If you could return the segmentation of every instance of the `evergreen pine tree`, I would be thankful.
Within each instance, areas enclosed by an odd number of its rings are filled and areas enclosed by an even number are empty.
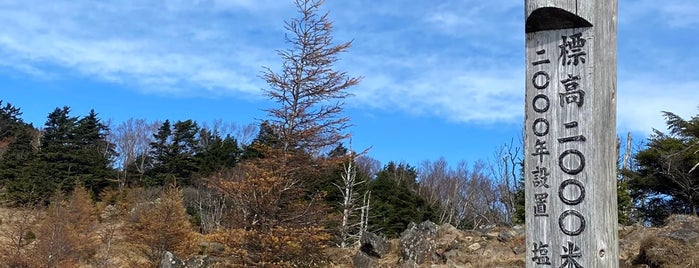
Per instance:
[[[24,132],[20,131],[13,146],[11,159],[18,160],[22,159],[24,163],[4,164],[15,167],[12,181],[8,182],[7,189],[7,198],[17,203],[23,203],[46,202],[51,195],[58,189],[64,192],[71,192],[77,182],[88,187],[94,197],[109,185],[109,180],[112,174],[111,161],[114,152],[113,147],[106,139],[108,128],[102,124],[94,111],[80,120],[70,115],[70,108],[66,106],[62,108],[57,108],[48,115],[39,149],[37,153],[33,154],[33,129],[27,128]]]
[[[638,211],[641,221],[658,225],[662,224],[665,218],[672,213],[699,215],[699,114],[686,120],[670,112],[663,112],[670,133],[664,133],[657,130],[649,137],[647,147],[639,152],[634,156],[637,166],[633,172],[624,172],[628,177],[629,186],[634,203],[638,205]]]
[[[199,151],[197,134],[199,131],[197,124],[193,120],[180,121],[171,126],[169,120],[166,120],[154,135],[155,142],[151,143],[151,156],[153,165],[149,173],[147,185],[164,185],[170,183],[175,183],[178,185],[190,185],[192,177],[198,170],[198,166],[196,162],[195,156]]]
[[[143,181],[144,185],[147,186],[164,185],[167,170],[165,165],[162,163],[167,163],[171,157],[169,154],[169,146],[171,142],[171,137],[172,133],[170,121],[166,120],[161,125],[153,136],[155,141],[150,143],[150,155],[141,157],[148,157],[151,164],[146,171],[146,176]]]
[[[2,107],[3,100],[0,100],[0,142],[6,138],[11,137],[15,135],[15,131],[22,127],[24,124],[21,118],[22,113],[18,107],[16,107],[9,103],[6,103],[4,107]]]
[[[269,121],[263,121],[260,125],[258,134],[248,146],[245,146],[242,157],[245,159],[264,158],[263,152],[270,149],[277,150],[282,150],[282,143],[279,134],[273,126]]]
[[[415,168],[404,164],[397,164],[390,162],[377,174],[377,178],[370,183],[370,189],[372,193],[372,202],[371,206],[372,216],[369,221],[371,228],[379,230],[388,236],[395,237],[408,227],[408,223],[413,222],[418,223],[427,220],[435,221],[436,213],[435,209],[429,206],[426,200],[416,194],[417,185],[415,179],[418,177]]]
[[[170,150],[174,159],[167,165],[170,171],[175,176],[175,180],[184,185],[190,185],[192,182],[192,177],[198,170],[198,166],[195,158],[196,154],[200,152],[198,137],[199,129],[197,123],[191,120],[180,121],[176,122],[173,127],[174,128],[172,142]]]
[[[77,159],[79,146],[75,134],[78,118],[70,115],[70,109],[67,105],[61,108],[57,108],[47,116],[47,120],[45,124],[38,158],[33,165],[35,171],[31,179],[35,183],[49,188],[47,189],[34,189],[46,197],[51,196],[56,187],[60,187],[67,192],[72,189],[76,179],[77,170],[80,169]]]
[[[0,140],[3,144],[0,157],[0,188],[5,188],[3,195],[3,199],[15,205],[22,205],[27,203],[31,203],[40,198],[42,193],[38,193],[34,188],[41,188],[39,183],[32,183],[29,179],[33,174],[32,164],[36,157],[37,153],[37,149],[35,146],[35,140],[38,134],[32,125],[24,123],[20,117],[22,113],[20,109],[8,103],[4,107],[0,108]]]
[[[36,187],[27,179],[31,177],[31,170],[32,164],[35,160],[36,156],[36,151],[32,143],[34,137],[33,128],[29,126],[24,128],[20,128],[15,137],[13,142],[9,144],[8,148],[0,162],[0,185],[6,187],[4,199],[10,201],[19,205],[27,203],[31,203],[31,200],[36,200],[39,196],[30,196],[26,195],[32,187]]]
[[[207,129],[202,129],[199,135],[201,151],[194,157],[198,166],[198,173],[205,178],[215,172],[234,167],[240,158],[241,151],[235,138],[228,135],[224,138],[220,136],[216,131],[212,132]]]
[[[77,123],[75,130],[75,138],[77,145],[76,155],[78,179],[95,197],[105,188],[113,184],[111,179],[116,176],[112,164],[113,157],[115,156],[115,145],[111,143],[106,139],[110,129],[98,118],[96,111],[91,110],[88,116],[81,118]]]

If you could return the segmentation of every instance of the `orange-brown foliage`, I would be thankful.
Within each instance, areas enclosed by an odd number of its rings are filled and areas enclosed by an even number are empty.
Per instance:
[[[73,267],[82,261],[86,261],[95,254],[97,247],[97,242],[94,237],[97,220],[97,213],[89,194],[82,186],[78,186],[67,200],[60,191],[56,193],[48,209],[46,215],[37,228],[36,234],[37,240],[34,247],[33,258],[37,267]]]
[[[323,261],[322,252],[330,237],[325,228],[325,218],[327,209],[320,201],[319,196],[309,193],[304,187],[305,179],[314,175],[311,158],[298,153],[287,153],[269,148],[263,148],[265,157],[241,163],[226,177],[216,178],[210,181],[213,188],[217,189],[231,201],[231,208],[226,225],[232,227],[227,230],[220,230],[209,236],[212,240],[226,245],[229,253],[239,257],[241,264],[259,266],[273,265],[292,266],[314,266]]]
[[[235,256],[240,265],[257,266],[291,266],[298,267],[319,266],[327,261],[324,255],[324,250],[327,246],[330,236],[327,231],[319,227],[296,228],[275,227],[266,231],[237,229],[220,230],[216,233],[209,235],[207,239],[227,245],[226,252],[230,256]]]
[[[37,221],[35,213],[35,209],[17,209],[8,211],[2,215],[2,226],[0,226],[0,267],[29,267],[30,264],[28,256],[31,243],[35,240],[35,235],[32,230]]]
[[[195,248],[196,236],[190,224],[189,220],[182,202],[182,191],[175,188],[171,188],[163,192],[160,198],[146,203],[136,203],[129,213],[126,227],[126,233],[134,248],[144,255],[151,263],[151,265],[156,265],[166,251],[170,251],[182,257],[190,255],[194,252]]]

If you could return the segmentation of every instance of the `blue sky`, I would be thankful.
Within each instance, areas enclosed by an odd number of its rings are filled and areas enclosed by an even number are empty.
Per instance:
[[[26,121],[40,127],[54,107],[69,105],[75,115],[86,115],[92,107],[104,118],[118,123],[130,118],[212,121],[219,119],[236,124],[247,124],[266,117],[262,110],[275,105],[263,97],[260,90],[267,86],[259,76],[264,65],[277,71],[281,63],[274,50],[285,48],[283,22],[296,14],[291,0],[253,0],[51,1],[0,1],[0,99],[20,107]],[[336,42],[353,40],[353,47],[342,56],[336,67],[352,75],[363,77],[363,82],[351,89],[354,96],[347,100],[346,113],[351,119],[354,148],[371,148],[368,154],[384,163],[391,160],[414,164],[444,156],[450,163],[491,159],[497,147],[521,136],[524,107],[524,1],[511,0],[411,1],[328,0],[324,7],[334,24]],[[699,15],[699,0],[665,0],[662,5],[650,0],[619,0],[618,99],[617,131],[622,135],[630,130],[641,140],[654,128],[665,129],[660,111],[671,111],[686,117],[699,113]]]

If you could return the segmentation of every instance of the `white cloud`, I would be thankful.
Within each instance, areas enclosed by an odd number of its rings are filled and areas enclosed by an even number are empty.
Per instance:
[[[241,93],[253,95],[259,92],[260,84],[256,80],[261,64],[270,62],[274,53],[260,53],[260,47],[265,47],[264,39],[247,38],[247,40],[234,38],[248,30],[235,25],[224,16],[217,17],[213,10],[216,6],[209,8],[202,2],[184,7],[185,2],[156,2],[113,5],[88,1],[60,2],[44,5],[28,0],[24,5],[4,5],[0,11],[0,23],[7,26],[0,34],[0,54],[5,60],[4,64],[32,75],[49,73],[47,66],[56,66],[69,69],[90,77],[132,85],[147,92],[170,92],[200,94],[202,90],[217,94],[228,94]],[[252,6],[241,4],[239,9],[252,9]],[[203,18],[211,19],[210,23]]]
[[[447,1],[434,6],[425,14],[424,20],[432,26],[436,30],[450,35],[459,36],[481,37],[487,36],[493,39],[507,38],[507,36],[516,35],[523,35],[523,2],[504,0],[482,1],[470,1]]]
[[[291,2],[271,0],[134,1],[104,2],[82,0],[45,2],[37,0],[0,3],[0,55],[3,59],[2,66],[39,77],[50,78],[61,76],[52,67],[56,66],[87,77],[122,83],[149,93],[171,93],[187,95],[230,95],[259,96],[259,89],[266,86],[258,76],[262,66],[280,66],[274,49],[283,49],[283,19],[296,15]],[[363,82],[353,89],[356,96],[347,102],[356,106],[395,110],[412,114],[434,116],[457,122],[498,123],[522,120],[524,88],[524,43],[522,2],[508,0],[478,1],[474,0],[434,2],[416,1],[408,5],[401,1],[380,1],[358,0],[347,2],[328,1],[325,8],[335,22],[336,41],[355,40],[350,52],[342,55],[338,67],[351,75],[364,76]],[[619,43],[620,74],[619,91],[619,128],[645,132],[664,125],[659,111],[668,110],[687,116],[693,114],[699,101],[694,93],[699,85],[699,78],[695,76],[699,59],[696,54],[684,55],[683,48],[694,50],[696,35],[683,36],[690,42],[672,42],[644,30],[653,23],[663,20],[663,27],[696,27],[699,5],[694,1],[670,0],[657,10],[657,0],[622,1],[620,9],[620,32],[628,33]]]
[[[495,123],[502,122],[515,122],[522,118],[523,105],[523,69],[470,64],[468,59],[461,60],[444,58],[439,56],[432,57],[419,55],[409,58],[403,58],[398,68],[405,68],[402,76],[393,76],[383,70],[391,70],[394,65],[392,60],[376,59],[371,67],[359,72],[369,74],[357,88],[355,94],[360,106],[369,105],[375,109],[398,110],[417,115],[437,116],[455,122]]]
[[[695,1],[688,1],[684,0],[686,1],[670,3],[668,4],[664,3],[661,7],[664,17],[667,22],[669,26],[682,28],[695,29],[694,27],[699,26],[699,4]]]
[[[623,26],[643,29],[642,25],[648,25],[648,22],[652,22],[654,27],[687,28],[691,29],[699,24],[699,17],[696,16],[699,14],[699,2],[688,0],[665,0],[661,2],[654,0],[636,0],[634,1],[620,1],[619,7],[620,19],[620,24]]]
[[[427,22],[436,24],[440,27],[447,28],[453,28],[459,26],[459,27],[464,26],[473,26],[474,22],[467,17],[469,16],[460,16],[456,14],[449,12],[437,12],[439,13],[428,14],[428,17],[426,18]]]
[[[252,11],[271,10],[279,9],[279,8],[292,6],[292,1],[266,0],[211,0],[216,8],[222,10],[236,10],[243,9]]]
[[[618,130],[625,131],[639,132],[649,134],[654,128],[665,132],[666,128],[665,120],[662,116],[662,111],[669,111],[688,119],[699,112],[698,108],[699,104],[699,94],[695,94],[699,88],[699,81],[677,82],[662,79],[662,77],[635,77],[631,79],[619,81],[618,106]]]
[[[339,21],[344,27],[376,30],[367,32],[361,31],[354,36],[354,46],[344,59],[341,67],[347,67],[349,73],[363,75],[365,80],[354,90],[358,106],[397,111],[418,115],[434,116],[455,122],[484,123],[518,122],[522,117],[524,92],[523,67],[522,61],[524,32],[515,22],[522,17],[516,8],[522,4],[503,1],[487,4],[477,1],[458,2],[454,1],[438,4],[419,2],[407,6],[396,1],[387,1],[380,6],[391,5],[394,10],[388,16],[390,25],[382,28],[376,28],[376,24],[365,24],[374,20],[356,20],[346,19]],[[382,19],[378,19],[378,24],[387,23]]]

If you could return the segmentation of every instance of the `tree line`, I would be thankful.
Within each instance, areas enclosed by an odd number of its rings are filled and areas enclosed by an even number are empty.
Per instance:
[[[141,189],[162,189],[174,185],[184,190],[186,208],[195,226],[205,233],[230,224],[218,214],[223,206],[240,212],[243,219],[251,217],[250,224],[262,224],[262,215],[276,218],[288,212],[288,217],[318,222],[332,221],[333,215],[348,209],[345,221],[359,223],[358,209],[363,206],[367,215],[364,230],[378,231],[390,236],[396,236],[411,222],[430,220],[468,228],[483,224],[499,224],[507,222],[507,211],[501,197],[505,190],[492,179],[490,167],[485,162],[477,163],[472,169],[465,163],[460,163],[457,169],[452,169],[444,159],[423,162],[418,167],[404,163],[390,162],[383,166],[378,161],[349,149],[340,143],[325,153],[314,155],[301,148],[283,150],[284,145],[269,121],[256,127],[248,126],[241,127],[219,123],[204,127],[193,120],[152,122],[140,119],[130,119],[118,124],[106,125],[95,111],[81,117],[72,115],[69,107],[57,108],[49,114],[42,130],[23,122],[20,109],[8,103],[2,110],[3,132],[0,161],[0,184],[3,204],[16,207],[49,206],[55,194],[70,195],[78,186],[84,188],[94,202],[103,202],[107,193]],[[238,139],[249,135],[255,128],[259,132],[247,143],[239,143]],[[295,210],[285,208],[294,199],[304,205]],[[270,219],[269,229],[289,219]],[[359,226],[346,227],[346,232],[356,234]],[[312,210],[320,220],[301,213]],[[344,244],[351,245],[358,237],[348,237]],[[311,210],[303,206],[319,206]]]
[[[106,123],[95,110],[84,116],[73,116],[69,107],[60,107],[49,113],[43,126],[38,128],[23,121],[21,109],[9,103],[0,104],[0,195],[4,204],[30,211],[43,211],[41,220],[25,215],[11,221],[10,246],[0,247],[2,261],[16,261],[18,266],[58,266],[82,262],[111,264],[115,254],[138,254],[154,265],[165,250],[185,254],[205,253],[230,257],[238,265],[316,266],[328,261],[323,250],[330,246],[355,247],[363,233],[370,231],[396,238],[411,222],[431,221],[467,229],[522,223],[525,214],[521,143],[514,141],[497,148],[489,161],[450,163],[443,159],[423,162],[416,166],[398,162],[381,163],[369,157],[366,150],[354,150],[347,129],[351,120],[342,113],[349,89],[362,79],[336,70],[333,65],[351,46],[351,42],[334,43],[328,13],[319,13],[322,0],[294,0],[299,16],[286,21],[288,49],[276,51],[282,61],[280,71],[265,67],[262,77],[269,86],[263,92],[275,105],[267,110],[267,120],[243,126],[220,122],[209,124],[188,120],[148,122],[142,119],[131,119],[118,123]],[[665,113],[670,133],[654,132],[646,145],[620,164],[619,181],[620,222],[659,224],[670,213],[697,213],[697,143],[699,136],[699,117],[685,120],[671,113]],[[195,237],[222,245],[223,249],[210,251],[192,246]],[[91,223],[70,229],[60,219]],[[41,228],[64,234],[63,240],[46,234]],[[94,244],[70,242],[86,238],[97,239]],[[24,263],[28,256],[45,262]],[[99,233],[90,228],[96,224],[103,228]]]

